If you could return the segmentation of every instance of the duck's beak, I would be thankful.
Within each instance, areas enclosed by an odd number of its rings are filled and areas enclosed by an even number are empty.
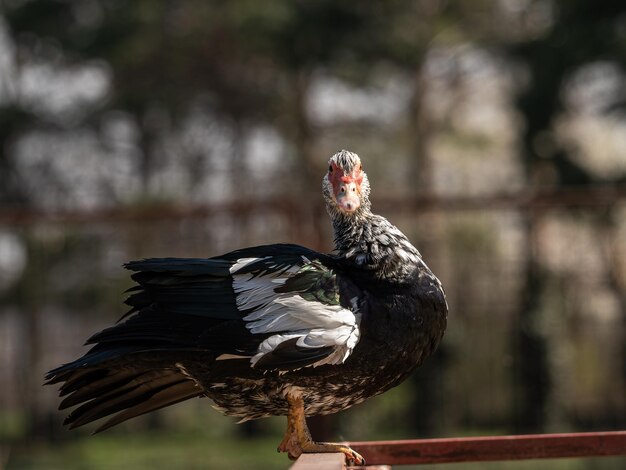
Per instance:
[[[341,210],[350,213],[356,211],[360,206],[360,189],[354,179],[347,177],[343,177],[341,183],[336,187],[335,196],[337,204]]]

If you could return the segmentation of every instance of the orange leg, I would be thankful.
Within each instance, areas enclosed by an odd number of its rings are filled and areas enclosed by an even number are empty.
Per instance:
[[[288,420],[286,433],[277,450],[280,452],[287,452],[290,459],[296,459],[303,453],[329,453],[340,452],[344,453],[349,463],[353,463],[357,465],[364,465],[365,461],[362,456],[345,445],[337,443],[319,443],[312,440],[311,436],[306,423],[304,409],[304,403],[301,396],[288,394],[287,397],[289,404]]]

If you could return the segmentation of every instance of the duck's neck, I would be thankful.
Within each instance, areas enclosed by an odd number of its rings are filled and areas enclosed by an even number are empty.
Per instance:
[[[339,255],[353,262],[357,266],[372,270],[378,278],[391,278],[401,281],[412,274],[415,268],[422,264],[420,253],[399,230],[384,218],[374,214],[367,207],[361,212],[348,216],[342,213],[330,211],[334,230],[335,242],[335,248]]]
[[[340,254],[344,254],[356,248],[367,245],[367,239],[371,238],[374,215],[368,208],[366,208],[353,215],[346,215],[340,212],[331,214],[334,233],[334,240],[335,248]]]

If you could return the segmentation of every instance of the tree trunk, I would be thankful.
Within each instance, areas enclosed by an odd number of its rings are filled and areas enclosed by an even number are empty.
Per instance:
[[[525,222],[525,235],[527,250],[524,272],[525,282],[522,288],[517,319],[513,331],[514,382],[515,386],[514,398],[515,402],[513,407],[515,432],[537,432],[543,430],[546,417],[546,409],[551,383],[547,352],[548,346],[545,333],[541,328],[541,304],[545,281],[545,274],[538,258],[538,247],[539,221],[537,214],[527,214]]]

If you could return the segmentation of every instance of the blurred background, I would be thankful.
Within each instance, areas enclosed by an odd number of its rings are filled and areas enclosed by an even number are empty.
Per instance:
[[[253,244],[291,242],[328,252],[332,246],[332,230],[321,199],[321,181],[329,156],[343,147],[359,153],[371,180],[373,207],[409,235],[445,286],[450,307],[449,327],[440,350],[405,385],[346,412],[311,423],[316,438],[357,440],[626,429],[626,4],[621,0],[431,0],[372,2],[303,1],[0,0],[0,468],[287,468],[288,460],[274,451],[284,429],[284,417],[239,426],[211,409],[208,400],[196,400],[138,419],[98,436],[62,429],[55,388],[42,386],[44,372],[83,353],[82,341],[121,316],[123,292],[131,284],[120,264],[129,259],[166,256],[207,257]],[[624,468],[625,459],[585,459],[468,466],[464,468]]]

